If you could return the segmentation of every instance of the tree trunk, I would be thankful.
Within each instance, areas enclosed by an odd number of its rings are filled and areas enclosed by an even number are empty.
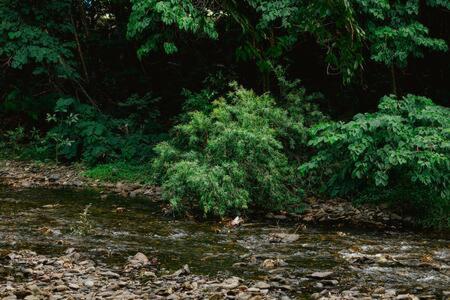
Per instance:
[[[392,88],[392,93],[398,96],[397,80],[396,75],[395,68],[394,64],[392,64],[390,70],[391,68],[391,72]]]
[[[82,68],[86,82],[89,82],[89,78],[85,61],[81,46],[78,34],[76,27],[76,25],[74,21],[72,13],[70,11],[70,16],[72,25],[74,29],[74,35],[77,46],[78,51],[81,63]]]

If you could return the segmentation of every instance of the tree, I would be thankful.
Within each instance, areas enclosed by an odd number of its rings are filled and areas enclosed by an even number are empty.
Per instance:
[[[238,28],[236,37],[239,45],[236,49],[236,60],[254,60],[262,74],[263,86],[266,91],[269,87],[268,76],[272,64],[277,64],[281,62],[284,54],[291,49],[306,34],[313,35],[319,44],[325,48],[328,63],[335,68],[343,75],[344,81],[348,81],[360,66],[362,59],[359,50],[363,32],[356,22],[353,10],[347,1],[329,1],[325,0],[315,1],[278,0],[216,1],[195,1],[191,0],[175,1],[156,1],[132,0],[133,5],[129,23],[128,38],[139,39],[142,43],[137,53],[141,58],[158,49],[163,49],[168,55],[178,51],[176,44],[182,34],[188,33],[214,39],[218,38],[221,32],[228,31]]]
[[[410,57],[423,57],[425,50],[447,51],[447,46],[445,40],[430,37],[428,28],[420,21],[419,17],[421,8],[419,0],[398,1],[378,0],[356,0],[356,10],[360,12],[361,19],[364,23],[363,27],[367,34],[367,39],[369,43],[371,59],[377,62],[382,63],[388,67],[391,73],[392,87],[392,93],[398,94],[396,74],[396,68],[405,68]],[[427,1],[428,5],[449,7],[448,1]]]
[[[36,118],[41,109],[48,109],[52,106],[36,101],[37,97],[49,99],[56,99],[55,93],[61,93],[64,88],[64,84],[69,80],[76,80],[79,76],[77,70],[77,61],[74,54],[75,45],[73,39],[74,28],[67,17],[67,11],[71,9],[71,1],[67,0],[59,1],[42,1],[38,3],[12,0],[0,2],[0,57],[5,75],[5,79],[2,93],[7,94],[3,99],[5,108],[15,111],[24,111]]]

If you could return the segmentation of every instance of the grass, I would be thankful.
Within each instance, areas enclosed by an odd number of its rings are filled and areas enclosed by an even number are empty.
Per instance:
[[[150,166],[149,164],[135,165],[124,162],[117,162],[108,164],[98,165],[84,172],[83,176],[96,180],[111,182],[126,182],[146,184],[151,184],[153,179]]]

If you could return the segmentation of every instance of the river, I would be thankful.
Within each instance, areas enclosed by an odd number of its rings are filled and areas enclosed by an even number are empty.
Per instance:
[[[159,272],[166,273],[175,271],[188,264],[193,273],[211,276],[236,276],[250,280],[270,279],[279,276],[289,279],[290,296],[303,298],[327,288],[341,291],[355,289],[363,290],[392,289],[398,294],[413,294],[425,298],[445,298],[450,288],[450,238],[447,234],[405,231],[379,231],[360,228],[313,227],[299,228],[294,224],[263,221],[247,222],[235,229],[213,222],[202,222],[166,215],[161,210],[160,203],[138,198],[106,197],[94,191],[87,190],[83,191],[66,189],[34,189],[14,190],[0,186],[0,257],[14,251],[29,249],[43,255],[54,256],[63,255],[68,248],[73,248],[83,255],[98,263],[113,266],[123,265],[131,255],[141,252],[158,262]],[[311,277],[314,272],[319,272],[320,281]]]

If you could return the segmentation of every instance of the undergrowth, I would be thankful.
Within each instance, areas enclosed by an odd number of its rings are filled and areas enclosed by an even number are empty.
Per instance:
[[[99,165],[90,168],[83,173],[83,175],[89,178],[106,182],[128,182],[133,183],[148,184],[152,183],[153,179],[151,169],[149,164],[134,165],[124,162],[116,162],[114,163]]]

